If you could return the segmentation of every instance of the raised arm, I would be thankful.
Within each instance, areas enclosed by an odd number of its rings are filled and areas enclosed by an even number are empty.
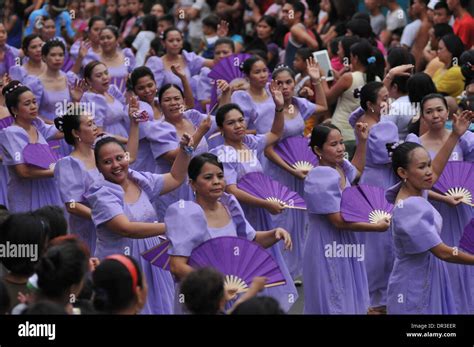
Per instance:
[[[270,132],[266,133],[266,146],[270,146],[276,143],[280,138],[283,132],[284,126],[284,117],[283,113],[284,109],[284,99],[281,91],[282,87],[281,85],[280,87],[276,81],[272,80],[270,87],[270,91],[273,99],[276,106],[275,111],[275,115],[273,123]]]
[[[354,130],[357,138],[358,142],[354,156],[351,162],[357,169],[358,173],[357,177],[360,177],[363,171],[365,166],[366,152],[366,148],[368,136],[368,123],[357,122]]]
[[[185,103],[187,109],[191,109],[194,108],[194,98],[191,86],[184,70],[181,66],[181,65],[176,64],[171,66],[171,71],[181,80],[183,87],[183,91]]]
[[[321,69],[319,63],[315,62],[313,58],[311,57],[306,60],[308,74],[310,77],[311,83],[315,96],[315,100],[316,108],[317,112],[324,112],[328,110],[328,105],[322,84],[321,73]]]
[[[181,137],[180,146],[179,150],[169,173],[164,174],[164,185],[161,194],[162,195],[174,190],[180,186],[184,181],[187,175],[187,171],[191,156],[194,144],[192,137],[186,133]]]
[[[373,232],[382,232],[387,230],[390,224],[390,221],[386,219],[382,220],[376,224],[360,222],[353,223],[349,223],[344,220],[340,212],[329,214],[326,215],[330,223],[336,228],[340,230],[358,231]]]
[[[126,215],[122,214],[116,216],[104,224],[108,229],[113,231],[124,237],[140,239],[141,238],[146,238],[161,235],[165,233],[166,228],[164,223],[151,223],[135,222],[131,222]]]

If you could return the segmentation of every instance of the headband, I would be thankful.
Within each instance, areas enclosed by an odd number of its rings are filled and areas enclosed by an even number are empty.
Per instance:
[[[126,267],[132,278],[132,292],[136,293],[136,288],[138,284],[138,275],[137,270],[135,266],[131,260],[125,256],[120,254],[114,254],[116,255],[111,255],[106,257],[105,259],[109,259],[118,261],[119,262]]]

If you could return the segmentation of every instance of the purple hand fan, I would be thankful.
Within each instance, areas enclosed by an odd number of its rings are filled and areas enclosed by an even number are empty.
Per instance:
[[[243,176],[239,181],[237,185],[238,188],[252,195],[265,200],[278,202],[283,204],[286,208],[290,208],[306,210],[306,205],[304,200],[298,193],[293,191],[287,187],[260,172],[252,172]]]
[[[449,196],[463,196],[462,202],[471,206],[474,206],[472,198],[474,194],[474,164],[468,162],[452,161],[447,163],[446,167],[433,188],[442,193]]]
[[[222,79],[231,84],[232,82],[236,83],[240,80],[244,80],[245,74],[241,71],[241,67],[244,61],[252,56],[244,53],[239,53],[225,58],[220,61],[215,65],[209,73],[208,77],[214,81],[211,92],[211,105],[214,106],[217,102],[217,87],[215,81]]]
[[[361,185],[347,188],[342,192],[341,207],[341,215],[346,222],[363,222],[375,224],[381,220],[387,218],[391,219],[391,213],[393,209],[393,205],[388,202],[385,197],[385,193],[382,188],[366,185]]]
[[[468,225],[464,228],[464,231],[459,244],[459,247],[468,252],[471,254],[474,254],[474,219],[472,219]]]
[[[51,165],[57,162],[59,158],[57,154],[53,152],[49,145],[45,144],[35,143],[34,144],[30,143],[23,150],[23,157],[26,164],[33,165],[45,169],[50,169]]]
[[[160,237],[162,243],[146,251],[141,254],[144,259],[148,261],[153,265],[158,267],[164,270],[170,271],[170,266],[169,264],[170,258],[168,254],[168,250],[171,246],[169,240]]]
[[[225,278],[225,288],[236,292],[236,294],[247,291],[254,277],[259,276],[268,278],[265,285],[267,288],[286,284],[285,278],[276,262],[268,252],[259,245],[255,243],[242,238],[226,236],[211,239],[204,242],[193,250],[187,263],[194,268],[208,267],[212,267],[221,272]]]
[[[309,146],[308,139],[304,137],[300,136],[296,136],[292,137],[289,137],[279,142],[274,148],[276,153],[293,168],[302,170],[309,171],[318,165],[318,160],[315,154],[311,150]]]

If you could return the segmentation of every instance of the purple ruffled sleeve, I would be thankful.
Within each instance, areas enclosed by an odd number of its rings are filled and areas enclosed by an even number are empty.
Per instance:
[[[212,87],[211,80],[208,76],[208,75],[211,70],[207,67],[203,67],[200,72],[198,77],[196,95],[196,99],[200,101],[206,100],[210,100],[211,98],[211,91]]]
[[[349,124],[354,128],[359,119],[364,115],[365,111],[359,106],[356,110],[352,112],[349,118]]]
[[[238,175],[237,164],[238,166],[237,159],[237,155],[236,151],[231,146],[222,145],[212,149],[210,152],[218,157],[219,161],[223,164],[225,180],[226,180],[226,185],[230,185],[237,184]]]
[[[256,135],[246,135],[243,140],[244,144],[252,150],[255,150],[258,154],[259,156],[265,150],[267,138],[266,139],[266,134],[260,134]]]
[[[129,170],[129,174],[146,193],[150,201],[154,201],[161,193],[163,189],[164,183],[164,175],[151,173],[147,172],[140,172],[132,170]]]
[[[59,188],[60,196],[63,203],[76,202],[80,202],[84,200],[83,196],[86,190],[86,179],[84,170],[81,166],[78,161],[70,156],[60,159],[56,164],[54,170],[54,176]]]
[[[107,113],[107,106],[105,98],[102,95],[91,92],[87,92],[83,94],[81,102],[85,102],[93,105],[94,109],[92,116],[96,125],[102,128],[104,127],[104,123]]]
[[[171,246],[167,253],[171,255],[189,257],[194,249],[209,238],[207,231],[208,225],[202,208],[195,202],[181,200],[168,207],[164,219],[166,226],[166,234],[171,243]]]
[[[307,209],[309,213],[320,214],[328,214],[335,213],[340,211],[341,197],[342,195],[340,187],[340,175],[336,170],[330,167],[323,166],[319,166],[310,171],[304,183],[304,199],[307,205]]]
[[[297,106],[299,110],[301,117],[305,120],[306,120],[312,115],[313,115],[316,110],[316,105],[305,98],[296,97],[293,99]]]
[[[25,68],[23,66],[19,65],[14,65],[10,67],[9,71],[9,75],[12,80],[16,80],[21,82],[23,84],[27,76],[27,72]]]
[[[393,231],[396,235],[400,246],[406,254],[412,254],[423,253],[440,244],[442,241],[436,230],[435,217],[435,211],[433,206],[425,199],[421,197],[411,197],[402,201],[404,206],[394,208],[392,220],[393,226]]]
[[[116,85],[112,84],[109,87],[108,92],[112,97],[116,99],[123,105],[127,104],[126,103],[126,100],[123,94],[118,88]],[[150,116],[152,116],[151,114]]]
[[[249,129],[254,129],[254,123],[258,115],[250,96],[246,91],[239,90],[233,93],[231,97],[231,102],[237,104],[242,110],[244,114],[244,117]]]
[[[463,153],[464,161],[474,162],[474,133],[468,131],[459,139],[459,144],[461,148]]]
[[[55,125],[50,124],[46,124],[41,118],[37,117],[35,118],[33,122],[34,125],[43,136],[48,141],[53,139],[59,131],[55,126]]]
[[[92,211],[92,219],[96,227],[98,227],[102,224],[107,222],[119,215],[124,214],[124,194],[123,189],[118,185],[101,179],[94,182],[89,188],[85,196],[86,200],[87,200]]]
[[[163,86],[163,82],[165,77],[164,70],[164,66],[161,58],[156,56],[152,56],[146,61],[145,66],[149,68],[152,72],[154,76],[155,81],[158,88],[160,88]]]
[[[151,150],[155,159],[156,159],[168,152],[176,149],[179,145],[179,140],[177,136],[176,130],[173,125],[163,120],[159,121],[150,122],[147,126],[147,131],[146,137],[149,141]]]
[[[409,134],[408,134],[405,140],[407,142],[411,142],[416,143],[421,145],[421,143],[420,139],[416,134],[412,133],[411,133]]]
[[[22,154],[24,148],[28,145],[29,141],[28,135],[26,133],[21,127],[11,126],[0,131],[0,142],[3,164],[9,166],[16,165],[25,163]]]
[[[32,92],[35,95],[36,99],[38,105],[41,105],[44,88],[43,84],[37,76],[29,75],[28,74],[24,80],[24,83]]]
[[[387,164],[391,162],[386,146],[387,143],[394,143],[399,141],[398,133],[398,129],[394,123],[390,122],[380,122],[375,125],[370,129],[367,144],[367,151],[366,156],[368,162],[378,164]]]
[[[182,54],[182,55],[190,72],[191,76],[193,76],[199,74],[204,64],[205,60],[203,57],[197,55],[193,52],[188,52],[184,50],[183,49]]]
[[[247,220],[241,207],[235,196],[230,194],[224,193],[220,201],[225,204],[227,207],[234,222],[236,226],[237,232],[237,236],[244,238],[250,241],[254,240],[256,236],[256,231]]]
[[[135,56],[133,52],[130,48],[126,48],[121,51],[123,52],[125,59],[125,66],[126,66],[129,73],[131,73],[135,67],[136,63]]]

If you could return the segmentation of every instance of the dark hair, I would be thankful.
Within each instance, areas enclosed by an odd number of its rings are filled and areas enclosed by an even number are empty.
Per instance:
[[[315,146],[321,149],[323,148],[323,146],[326,142],[329,135],[332,130],[336,130],[340,132],[341,133],[340,129],[336,126],[332,124],[327,124],[323,125],[317,125],[312,129],[310,142],[309,146],[315,155],[314,148]]]
[[[217,109],[216,115],[215,117],[217,126],[222,128],[223,125],[225,120],[225,115],[226,117],[227,113],[234,109],[241,113],[243,117],[245,115],[240,107],[240,106],[234,103],[230,103],[222,106]]]
[[[446,2],[444,1],[440,1],[434,6],[434,10],[443,9],[445,9],[446,10],[448,15],[451,15],[452,13],[449,8]]]
[[[382,79],[384,70],[385,61],[381,52],[373,46],[366,40],[362,38],[361,42],[355,44],[351,46],[351,54],[357,57],[361,64],[366,68],[367,82],[375,81],[376,76]],[[369,60],[375,57],[375,63]]]
[[[136,298],[136,290],[133,285],[132,275],[127,267],[119,261],[112,259],[104,259],[92,274],[94,296],[93,305],[96,310],[107,313],[113,313],[127,308],[135,302]],[[137,277],[137,286],[142,287],[142,272],[136,260],[129,256],[125,256],[133,265],[136,271]]]
[[[348,58],[348,63],[350,63],[350,59],[351,47],[356,44],[360,42],[362,40],[357,36],[343,36],[340,41],[342,46],[344,57],[344,58]]]
[[[293,7],[294,13],[299,12],[301,13],[300,20],[302,22],[304,22],[305,14],[306,9],[303,3],[298,0],[288,0],[287,3],[291,4]]]
[[[400,178],[397,171],[399,167],[401,167],[407,170],[411,159],[410,153],[417,148],[424,148],[423,146],[417,143],[411,142],[404,142],[396,147],[395,149],[391,149],[396,143],[387,143],[386,146],[388,153],[391,158],[392,162],[392,168],[396,175]]]
[[[211,28],[216,31],[217,31],[219,23],[219,21],[220,21],[218,16],[212,14],[207,16],[203,19],[202,20],[202,24],[207,26]]]
[[[360,98],[360,106],[367,112],[368,108],[367,104],[369,101],[374,104],[376,103],[378,95],[378,93],[384,86],[382,82],[378,82],[374,81],[368,83],[362,87],[362,88],[358,93],[354,93],[355,98]]]
[[[189,164],[188,169],[188,175],[191,180],[195,181],[201,172],[203,166],[207,163],[214,165],[218,167],[223,171],[224,170],[223,165],[218,159],[216,155],[209,153],[204,153],[199,155],[192,158]]]
[[[439,39],[438,40],[447,35],[455,33],[453,31],[453,30],[452,26],[446,23],[440,23],[433,26],[434,34],[435,38]]]
[[[75,138],[72,132],[74,130],[78,131],[80,129],[81,117],[81,113],[68,113],[62,116],[54,118],[54,124],[58,130],[64,133],[65,141],[70,145],[75,145]]]
[[[464,51],[464,45],[462,41],[457,35],[453,34],[449,34],[444,36],[440,39],[445,44],[446,48],[452,55],[452,60],[457,59],[455,60],[459,61],[459,58]],[[451,62],[452,66],[453,62]]]
[[[337,55],[339,43],[340,41],[341,43],[342,37],[340,36],[331,40],[328,46],[328,51],[333,55]],[[298,52],[301,48],[297,50],[297,54]]]
[[[264,58],[258,55],[253,55],[245,60],[243,63],[241,70],[245,73],[245,75],[249,76],[252,68],[255,63],[259,61],[261,61],[265,63],[266,65],[266,62]]]
[[[2,90],[2,94],[5,98],[5,103],[7,107],[10,114],[14,115],[13,108],[17,108],[19,101],[21,95],[26,92],[31,91],[27,86],[21,84],[19,81],[14,80],[4,86]]]
[[[266,296],[258,296],[245,301],[238,305],[232,313],[232,315],[281,315],[285,314],[281,308],[277,300],[272,297]]]
[[[22,43],[22,49],[26,57],[27,55],[28,57],[28,48],[31,42],[32,41],[37,38],[40,38],[41,40],[41,36],[37,34],[31,34],[24,37]]]
[[[100,164],[99,163],[99,157],[100,149],[105,145],[110,143],[114,143],[118,145],[125,151],[127,151],[126,150],[125,146],[114,137],[110,136],[106,136],[97,141],[94,147],[94,153],[96,165]]]
[[[56,38],[54,38],[45,42],[45,43],[42,47],[41,53],[43,57],[47,56],[53,47],[60,47],[63,51],[64,54],[66,51],[66,49],[64,43],[60,40]]]
[[[295,80],[295,76],[296,76],[294,71],[290,68],[286,66],[279,66],[274,70],[272,74],[272,78],[275,79],[279,74],[283,72],[287,72],[289,73],[293,80]]]
[[[469,6],[470,0],[460,0],[460,4],[462,8],[467,9]]]
[[[30,276],[34,273],[35,265],[40,259],[48,239],[50,233],[50,229],[47,221],[31,212],[11,214],[3,223],[0,234],[0,244],[5,245],[7,242],[18,247],[21,245],[29,245],[29,247],[37,246],[37,255],[38,259],[32,261],[31,257],[2,257],[1,261],[6,268],[13,273],[26,276]]]
[[[66,294],[68,290],[72,285],[79,284],[84,278],[88,270],[89,258],[77,243],[68,242],[66,243],[49,248],[39,262],[36,269],[36,273],[38,277],[38,286],[42,295],[47,298],[54,299],[60,298]]]
[[[425,73],[421,72],[413,75],[408,79],[407,84],[408,93],[410,102],[415,103],[420,103],[424,96],[428,94],[437,92],[435,85],[430,76]]]
[[[1,226],[9,216],[10,214],[8,210],[5,205],[0,205],[0,228]]]
[[[218,313],[220,308],[220,302],[224,296],[224,279],[222,274],[216,270],[208,267],[209,268],[202,268],[192,272],[184,279],[181,285],[181,293],[184,295],[186,308],[193,314],[202,314],[213,315]]]
[[[7,288],[3,281],[0,281],[0,315],[4,315],[8,313],[10,311],[10,307],[11,303]]]
[[[165,92],[169,89],[174,88],[178,90],[183,98],[184,98],[184,95],[182,90],[178,85],[174,84],[169,84],[169,83],[164,85],[159,89],[158,96],[160,103],[162,98],[162,97]]]
[[[434,99],[441,99],[447,110],[449,110],[449,108],[447,102],[445,98],[442,94],[436,93],[431,93],[425,96],[424,96],[421,102],[420,108],[422,116],[424,113],[424,104],[428,101]]]
[[[21,315],[66,315],[68,314],[64,306],[52,301],[46,300],[41,300],[26,307],[21,313]]]
[[[90,79],[91,79],[92,75],[92,72],[95,67],[99,65],[103,65],[107,67],[103,62],[95,60],[92,60],[85,66],[83,75],[84,75],[85,78]]]
[[[66,218],[65,218],[63,209],[58,206],[52,205],[47,206],[43,206],[32,213],[38,216],[44,220],[48,222],[49,226],[50,232],[48,236],[49,240],[51,240],[57,237],[67,235],[68,224]]]
[[[364,20],[370,24],[370,15],[368,13],[364,12],[357,12],[352,16],[351,20]]]
[[[460,57],[460,59],[461,71],[466,80],[466,86],[469,85],[474,78],[474,72],[471,68],[474,64],[474,50],[468,50],[463,53]]]
[[[141,78],[148,76],[154,81],[155,81],[153,72],[148,67],[144,66],[140,66],[140,67],[135,68],[130,75],[130,80],[132,88],[133,90],[138,82],[138,80]]]
[[[227,37],[221,37],[215,42],[214,47],[214,48],[220,45],[224,45],[225,44],[231,47],[232,52],[235,53],[235,44],[233,40]]]
[[[112,32],[112,34],[116,37],[114,38],[118,39],[120,35],[119,34],[119,30],[116,26],[112,25],[108,25],[100,31],[103,32],[104,30],[108,30]]]
[[[303,47],[298,49],[297,48],[296,55],[300,56],[300,57],[305,61],[311,57],[313,56],[313,51],[311,48],[307,47]]]
[[[163,37],[162,40],[165,41],[167,37],[167,36],[170,32],[175,31],[179,32],[182,37],[183,35],[182,33],[178,28],[174,27],[169,27],[171,28],[167,28],[163,33]]]
[[[143,17],[142,22],[143,30],[147,31],[151,31],[155,33],[157,33],[158,28],[158,24],[157,17],[153,15],[149,14],[148,14]]]
[[[169,14],[164,14],[163,16],[159,17],[158,17],[157,21],[158,23],[164,21],[171,23],[174,25],[175,20],[174,19],[173,15]]]
[[[365,19],[362,19],[359,18],[355,19],[351,19],[346,25],[347,30],[351,31],[353,35],[359,36],[361,38],[372,39],[373,41],[374,42],[369,42],[373,45],[375,43],[376,44],[374,37],[375,37],[370,22]]]
[[[405,47],[392,47],[394,48],[390,48],[388,52],[387,61],[390,66],[390,68],[393,68],[398,66],[407,64],[411,64],[415,65],[415,59],[412,53],[410,53],[408,49]]]
[[[96,23],[94,22],[103,21],[105,23],[106,23],[106,19],[104,17],[95,15],[91,17],[88,22],[88,27],[89,29]]]
[[[150,42],[150,50],[151,48],[154,52],[156,56],[162,56],[164,53],[164,49],[161,40],[161,38],[157,36]]]
[[[260,21],[265,21],[266,25],[267,23],[271,28],[276,29],[278,25],[278,23],[275,17],[270,15],[263,15],[258,21],[257,23],[262,22]]]

